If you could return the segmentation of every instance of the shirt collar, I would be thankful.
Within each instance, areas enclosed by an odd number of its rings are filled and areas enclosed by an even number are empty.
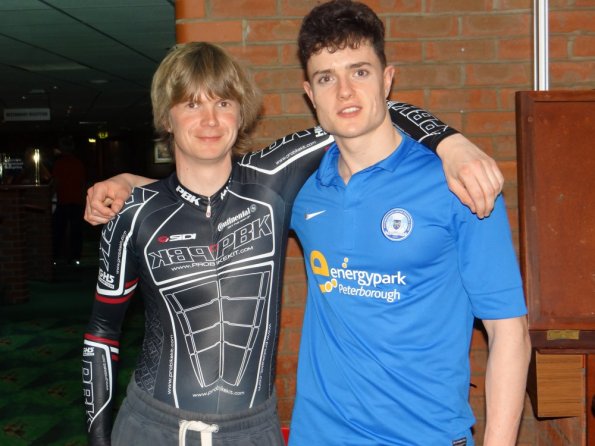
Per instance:
[[[336,184],[345,185],[338,171],[338,163],[340,152],[336,143],[333,143],[323,157],[316,176],[317,180],[321,185],[328,186]],[[367,168],[358,173],[377,170],[383,170],[393,172],[398,166],[403,158],[407,155],[415,141],[401,132],[400,133],[402,140],[398,147],[386,158]]]

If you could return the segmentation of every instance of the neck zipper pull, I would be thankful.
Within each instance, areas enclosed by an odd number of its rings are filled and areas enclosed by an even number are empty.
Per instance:
[[[209,196],[208,200],[206,212],[206,217],[209,218],[211,217],[211,200]]]

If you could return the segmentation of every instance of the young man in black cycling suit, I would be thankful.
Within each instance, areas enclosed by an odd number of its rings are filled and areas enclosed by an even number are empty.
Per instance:
[[[247,133],[254,123],[260,106],[257,90],[239,65],[217,46],[193,42],[173,49],[159,66],[152,84],[154,123],[161,140],[168,144],[176,161],[176,173],[161,181],[140,180],[118,215],[104,227],[101,240],[99,273],[93,313],[84,338],[83,378],[90,445],[167,444],[183,443],[209,445],[282,445],[274,392],[274,365],[278,333],[282,273],[292,203],[302,184],[317,167],[324,150],[334,139],[318,127],[285,136],[260,152],[247,152]],[[117,371],[120,331],[126,309],[137,288],[141,289],[145,303],[146,321],[142,352],[112,432],[111,417]],[[394,124],[435,150],[441,140],[456,132],[428,113],[403,103],[388,103]],[[97,186],[86,218],[96,223],[105,222],[101,214],[110,212],[96,204],[107,197],[125,196],[129,189],[114,193],[114,182]],[[456,165],[476,149],[463,139],[463,147],[450,161]],[[482,213],[492,208],[488,198]]]

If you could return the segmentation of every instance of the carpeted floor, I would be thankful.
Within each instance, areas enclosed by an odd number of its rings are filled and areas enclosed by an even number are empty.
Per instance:
[[[63,265],[56,267],[55,279],[52,283],[32,282],[30,302],[17,305],[0,305],[0,446],[38,445],[43,446],[77,446],[86,444],[84,413],[82,400],[81,369],[82,337],[90,312],[97,269],[92,256],[84,258],[81,267]],[[129,310],[121,346],[121,361],[117,392],[117,405],[122,400],[141,341],[143,320],[142,305],[137,301]],[[96,252],[96,244],[90,250]]]

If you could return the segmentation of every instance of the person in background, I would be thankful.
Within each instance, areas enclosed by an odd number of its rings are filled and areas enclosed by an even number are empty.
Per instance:
[[[64,259],[68,264],[79,265],[81,260],[83,244],[83,219],[86,183],[85,169],[82,161],[75,154],[75,146],[72,136],[65,136],[60,138],[52,173],[56,197],[56,206],[53,217],[52,229],[53,233],[53,242],[54,264]]]
[[[394,127],[384,105],[393,81],[394,68],[385,62],[383,23],[366,4],[349,0],[333,0],[315,7],[303,20],[298,40],[300,58],[308,77],[303,86],[316,111],[320,125],[336,139],[325,154],[318,170],[309,178],[295,200],[291,225],[301,242],[306,263],[308,291],[298,363],[297,388],[290,434],[290,446],[331,445],[473,446],[471,428],[475,422],[468,399],[470,380],[469,350],[475,317],[482,320],[488,337],[489,355],[486,373],[486,422],[484,446],[514,446],[522,413],[530,349],[522,284],[502,196],[489,217],[479,220],[449,191],[439,160],[418,143]]]

